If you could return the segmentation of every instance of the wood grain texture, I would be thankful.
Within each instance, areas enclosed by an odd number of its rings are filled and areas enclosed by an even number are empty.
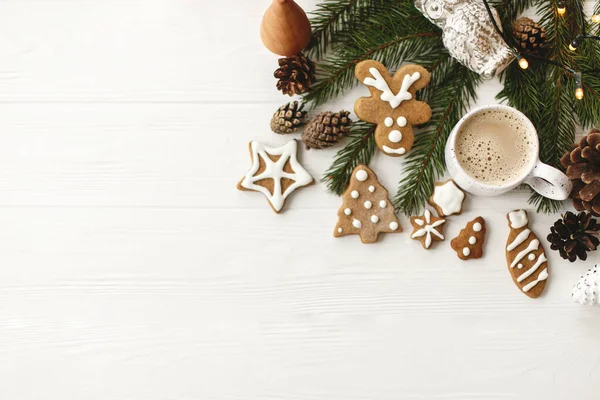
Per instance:
[[[600,256],[593,252],[588,261],[570,265],[550,251],[543,238],[556,216],[536,215],[527,205],[528,192],[518,191],[492,199],[467,197],[464,214],[448,218],[447,240],[428,252],[406,234],[384,235],[377,245],[363,246],[357,237],[332,238],[341,199],[326,192],[323,183],[301,190],[289,199],[284,213],[275,216],[262,194],[237,191],[235,185],[251,165],[246,145],[253,139],[277,146],[296,136],[272,135],[268,124],[274,109],[287,100],[277,92],[272,74],[277,60],[259,42],[259,19],[271,0],[216,2],[181,0],[0,0],[0,339],[0,400],[125,400],[450,400],[561,399],[596,400],[600,389],[600,308],[585,308],[570,302],[571,286]],[[543,241],[552,271],[544,297],[528,300],[514,285],[505,266],[506,211],[528,207],[532,227]],[[468,221],[482,214],[488,227],[484,258],[465,262],[458,259],[448,243]],[[377,154],[371,166],[392,194],[402,173],[401,161]],[[300,159],[315,179],[323,175],[338,147],[320,151],[301,151]],[[326,106],[331,109],[352,109],[353,100],[369,91],[358,88]],[[478,104],[492,103],[500,85],[495,80],[481,87]],[[308,12],[317,0],[298,1]],[[407,232],[409,221],[401,216],[401,224]]]

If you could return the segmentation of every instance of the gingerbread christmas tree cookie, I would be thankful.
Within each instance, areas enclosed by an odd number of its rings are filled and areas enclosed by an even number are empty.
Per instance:
[[[349,185],[342,196],[343,202],[338,212],[338,220],[334,232],[334,237],[339,237],[352,234],[358,234],[363,243],[373,243],[377,241],[379,233],[397,233],[403,231],[395,214],[395,209],[388,197],[388,192],[378,181],[376,174],[364,164],[358,164],[353,171]]]
[[[410,238],[420,241],[422,245],[425,249],[429,249],[434,241],[444,241],[443,231],[445,219],[433,216],[430,210],[425,209],[423,216],[414,216],[410,218],[411,225],[413,226],[413,231]]]
[[[276,213],[280,212],[288,196],[298,188],[312,184],[314,180],[298,161],[296,157],[297,153],[297,142],[293,140],[282,146],[277,148],[268,147],[256,141],[250,142],[250,152],[252,160],[251,168],[238,184],[237,189],[245,191],[255,191],[263,193]]]
[[[514,282],[524,294],[535,299],[540,296],[544,290],[549,275],[547,260],[542,246],[537,236],[528,227],[528,220],[526,211],[522,210],[516,210],[508,213],[507,218],[509,223],[510,231],[507,241],[506,248],[506,257],[509,271]]]
[[[373,123],[377,125],[374,136],[378,148],[388,156],[402,156],[412,148],[414,141],[413,125],[423,124],[431,118],[432,110],[426,103],[416,99],[416,92],[430,83],[430,73],[423,67],[416,65],[404,65],[391,77],[386,67],[374,60],[367,60],[358,63],[355,69],[355,74],[359,81],[368,87],[370,92],[370,97],[364,97],[357,100],[354,107],[355,113],[361,120]]]
[[[451,241],[451,246],[456,252],[459,258],[463,260],[474,259],[482,257],[483,253],[483,247],[486,230],[485,220],[481,217],[478,217],[468,223],[466,227],[460,231],[459,235]]]

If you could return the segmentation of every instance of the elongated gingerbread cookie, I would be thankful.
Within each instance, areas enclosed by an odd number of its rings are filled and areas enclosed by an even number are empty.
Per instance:
[[[536,298],[540,296],[544,290],[548,276],[548,265],[544,250],[537,236],[528,227],[528,220],[526,211],[522,210],[516,210],[507,214],[510,230],[506,245],[506,256],[509,271],[513,280],[520,290],[528,296],[532,298]]]

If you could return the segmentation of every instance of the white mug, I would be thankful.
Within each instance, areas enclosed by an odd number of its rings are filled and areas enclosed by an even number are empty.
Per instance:
[[[527,184],[544,197],[556,200],[565,200],[570,194],[572,187],[572,183],[567,176],[560,171],[539,161],[539,143],[537,131],[531,121],[521,112],[511,107],[504,105],[489,105],[477,108],[466,114],[457,124],[452,131],[446,144],[445,153],[446,165],[451,176],[459,187],[472,194],[482,196],[495,196],[511,190],[523,183]],[[514,117],[519,118],[531,133],[533,154],[522,174],[513,180],[500,185],[494,185],[479,181],[467,173],[462,167],[456,156],[455,150],[457,136],[466,121],[483,112],[503,111],[510,114]]]

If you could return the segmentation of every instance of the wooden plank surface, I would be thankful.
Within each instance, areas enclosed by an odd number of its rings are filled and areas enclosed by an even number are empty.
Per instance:
[[[571,303],[570,290],[579,277],[600,259],[594,252],[588,261],[570,265],[548,249],[551,277],[544,297],[534,301],[519,293],[507,272],[503,247],[508,233],[505,212],[527,206],[528,192],[518,191],[492,199],[468,197],[465,214],[449,219],[446,234],[450,239],[479,214],[489,222],[484,259],[462,263],[446,241],[427,252],[406,233],[386,236],[376,245],[361,245],[358,237],[332,238],[340,200],[320,184],[298,191],[281,215],[274,214],[261,194],[236,191],[235,185],[250,166],[247,143],[257,139],[276,146],[291,138],[270,133],[269,120],[275,109],[286,100],[276,91],[272,75],[277,59],[263,48],[257,35],[260,19],[270,0],[209,2],[198,0],[2,0],[0,12],[0,400],[376,400],[421,399],[452,400],[561,399],[596,400],[600,391],[600,308],[587,308]],[[371,166],[392,193],[402,173],[401,161],[377,155]],[[328,167],[337,149],[300,152],[300,160],[317,180]],[[367,89],[359,88],[325,106],[329,109],[352,109],[352,103]],[[531,215],[533,228],[543,240],[556,216]],[[501,84],[493,80],[480,87],[478,104],[492,103]],[[317,0],[299,1],[309,11]],[[402,215],[401,223],[407,232],[410,223]]]

